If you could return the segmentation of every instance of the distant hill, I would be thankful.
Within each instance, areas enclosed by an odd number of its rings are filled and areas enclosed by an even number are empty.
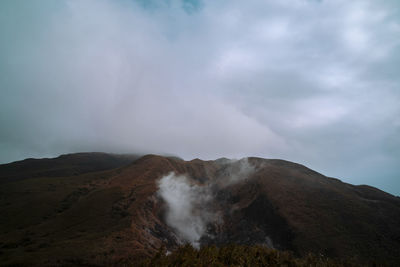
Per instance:
[[[333,178],[326,177],[302,165],[282,160],[255,158],[248,158],[240,160],[221,159],[213,161],[203,161],[198,159],[187,161],[174,157],[113,155],[102,153],[77,153],[50,159],[29,159],[0,166],[0,265],[75,265],[79,264],[110,265],[126,262],[133,262],[153,256],[164,246],[170,252],[186,241],[200,247],[213,245],[224,246],[228,244],[255,245],[290,251],[300,257],[311,253],[341,259],[354,258],[361,263],[373,261],[395,266],[400,264],[400,199],[373,187],[352,185]]]
[[[56,177],[76,175],[91,172],[116,168],[127,164],[140,157],[139,155],[129,154],[123,155],[102,153],[98,152],[92,152],[88,153],[79,153],[62,155],[56,158],[49,158],[37,159],[29,158],[21,161],[17,161],[12,163],[0,165],[0,182],[14,181],[22,179],[38,177]]]

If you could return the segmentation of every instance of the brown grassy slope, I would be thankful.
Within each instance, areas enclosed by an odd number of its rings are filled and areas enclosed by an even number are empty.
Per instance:
[[[122,259],[150,256],[164,243],[172,247],[177,244],[173,233],[161,220],[162,205],[155,195],[157,188],[157,179],[171,171],[182,173],[192,172],[195,177],[203,177],[204,163],[187,164],[179,159],[150,155],[141,158],[125,166],[107,171],[93,172],[69,176],[20,178],[0,184],[0,223],[0,262],[7,264],[54,264],[58,261],[79,261],[103,264],[109,262],[117,262]],[[29,162],[27,169],[33,168],[36,177],[36,169],[45,170],[41,165],[37,168],[31,167]],[[24,175],[29,171],[20,170]],[[69,166],[64,161],[62,166]]]
[[[154,254],[162,244],[171,249],[177,247],[177,239],[172,230],[164,222],[165,203],[157,197],[157,180],[171,171],[192,177],[193,182],[200,184],[223,178],[226,161],[188,161],[152,155],[148,155],[125,165],[111,170],[90,172],[81,174],[52,177],[42,176],[17,180],[0,183],[0,262],[4,264],[31,264],[79,263],[107,265],[125,261],[129,262]],[[223,223],[210,226],[216,238],[202,240],[203,244],[225,244],[229,243],[252,244],[265,243],[268,235],[272,240],[274,247],[291,250],[300,255],[311,252],[332,257],[352,257],[356,255],[363,260],[386,261],[394,265],[399,262],[400,249],[400,208],[399,199],[374,188],[363,186],[353,186],[319,174],[303,166],[285,161],[250,158],[250,162],[259,168],[252,176],[228,187],[218,188],[214,191],[215,207],[224,218]]]
[[[380,261],[399,262],[400,248],[400,199],[374,188],[347,184],[336,179],[328,178],[301,165],[279,160],[268,160],[252,158],[253,164],[262,166],[253,176],[250,181],[235,185],[231,190],[238,195],[235,199],[244,199],[246,194],[246,188],[251,192],[252,198],[251,205],[242,207],[232,218],[241,218],[246,215],[247,208],[254,204],[258,205],[258,210],[262,210],[262,206],[269,207],[277,214],[283,218],[282,222],[288,223],[288,229],[282,229],[281,237],[287,235],[287,239],[281,240],[284,248],[293,250],[302,255],[311,252],[332,257],[347,257],[358,256],[362,259],[376,259]],[[238,223],[230,221],[234,226]],[[264,221],[269,221],[267,216]]]

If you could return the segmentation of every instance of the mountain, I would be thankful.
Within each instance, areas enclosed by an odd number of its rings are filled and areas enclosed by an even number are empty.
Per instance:
[[[361,262],[377,262],[395,266],[400,263],[400,198],[368,186],[355,186],[320,174],[302,165],[282,160],[255,158],[247,158],[239,160],[221,159],[210,161],[195,160],[187,161],[174,157],[147,155],[142,157],[113,155],[101,153],[80,153],[61,156],[54,159],[31,159],[0,165],[0,255],[0,262],[4,265],[64,265],[73,264],[111,265],[127,262],[132,262],[152,256],[164,245],[169,251],[186,242],[198,247],[214,244],[218,246],[233,243],[247,245],[260,245],[281,250],[288,250],[301,257],[310,253],[335,258],[355,258]]]
[[[95,152],[89,153],[79,153],[62,155],[56,158],[51,158],[35,159],[31,158],[7,164],[0,165],[0,183],[10,181],[14,181],[27,178],[42,177],[57,177],[77,175],[79,174],[116,168],[127,164],[140,157],[139,155],[129,154],[124,155],[110,154]]]

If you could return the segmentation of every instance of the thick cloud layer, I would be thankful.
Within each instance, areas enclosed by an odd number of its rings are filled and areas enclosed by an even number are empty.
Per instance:
[[[366,183],[400,195],[400,78],[398,71],[400,64],[400,5],[398,1],[345,0],[207,1],[170,1],[98,0],[30,1],[8,0],[0,2],[0,162],[6,162],[27,157],[53,156],[61,153],[83,151],[172,153],[188,159],[195,157],[206,158],[256,156],[285,159],[299,162],[328,175],[335,176],[352,183]]]

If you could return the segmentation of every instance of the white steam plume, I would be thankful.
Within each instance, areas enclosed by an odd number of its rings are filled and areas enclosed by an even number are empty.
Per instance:
[[[239,160],[230,160],[222,165],[228,164],[221,176],[216,179],[211,181],[205,185],[200,185],[194,184],[186,175],[177,175],[173,172],[161,178],[158,183],[159,187],[158,194],[167,204],[167,211],[165,219],[167,224],[175,230],[181,241],[190,243],[197,248],[200,246],[200,239],[207,234],[207,225],[211,223],[219,223],[221,219],[215,208],[214,197],[214,193],[238,182],[243,181],[256,171],[256,167],[251,164],[247,158]]]
[[[195,247],[199,248],[199,240],[206,232],[207,224],[217,220],[217,215],[208,209],[209,203],[212,199],[209,187],[207,186],[200,186],[190,183],[186,177],[182,175],[178,176],[173,172],[161,178],[159,182],[159,189],[158,193],[164,200],[168,206],[166,217],[166,223],[176,230],[179,237],[185,241],[190,242]]]
[[[255,166],[253,165],[249,162],[247,157],[239,160],[234,160],[230,161],[232,162],[229,166],[226,171],[224,182],[224,186],[226,186],[234,184],[250,177],[250,175],[254,173],[256,170]]]

